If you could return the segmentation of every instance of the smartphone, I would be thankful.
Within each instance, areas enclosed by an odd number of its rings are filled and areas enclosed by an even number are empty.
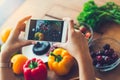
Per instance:
[[[30,19],[27,23],[25,31],[25,39],[30,40],[43,41],[58,42],[65,42],[66,41],[67,31],[68,26],[68,22],[63,20],[48,20],[34,19]]]

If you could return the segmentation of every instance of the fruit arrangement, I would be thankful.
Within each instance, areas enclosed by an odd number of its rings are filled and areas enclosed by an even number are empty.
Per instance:
[[[117,61],[118,59],[117,51],[116,53],[113,48],[110,47],[110,44],[105,44],[102,48],[102,49],[97,51],[93,51],[91,52],[91,56],[93,60],[93,65],[97,68],[98,68],[110,65]]]
[[[103,69],[103,70],[107,68],[111,68],[109,69],[107,70],[113,69],[110,67],[113,67],[114,69],[114,67],[117,63],[116,62],[119,58],[120,57],[116,54],[118,54],[114,49],[110,47],[110,44],[106,44],[102,47],[103,48],[97,51],[93,51],[91,52],[91,56],[93,60],[93,65],[98,69]],[[114,65],[113,66],[113,64],[114,64]]]
[[[119,59],[120,55],[120,45],[118,41],[112,38],[108,37],[102,37],[98,39],[92,41],[89,45],[90,54],[93,60],[93,64],[96,69],[102,72],[104,72],[112,70],[118,66],[120,62],[120,57]]]
[[[91,36],[91,34],[86,27],[82,26],[80,27],[80,31],[84,34],[86,39],[89,39]]]
[[[92,30],[87,24],[81,23],[80,28],[79,26],[79,30],[83,33],[85,37],[89,42],[90,43],[93,37],[93,31]]]

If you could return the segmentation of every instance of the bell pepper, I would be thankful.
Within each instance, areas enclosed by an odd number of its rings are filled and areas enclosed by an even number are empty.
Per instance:
[[[46,80],[47,76],[47,68],[43,61],[40,59],[32,58],[34,59],[28,60],[27,60],[23,67],[24,79],[27,80]]]
[[[54,71],[56,74],[60,76],[68,74],[72,67],[74,62],[74,58],[68,53],[68,51],[62,48],[58,48],[56,49],[52,52],[50,52],[48,59],[48,63],[49,69]]]

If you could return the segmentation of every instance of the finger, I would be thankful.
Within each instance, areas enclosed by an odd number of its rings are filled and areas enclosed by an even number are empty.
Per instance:
[[[24,18],[19,21],[15,30],[16,31],[20,32],[22,30],[25,28],[25,21],[29,20],[31,17],[32,16],[28,16]]]
[[[68,24],[68,32],[74,32],[74,21],[70,18],[63,18],[63,20],[65,20]]]
[[[53,46],[63,48],[65,48],[65,43],[54,43]]]
[[[23,41],[21,44],[21,47],[27,46],[33,44],[35,44],[35,41],[31,40],[25,40],[27,41]]]
[[[33,16],[28,16],[24,18],[19,21],[18,24],[24,23],[24,22],[28,20]]]
[[[26,25],[24,22],[21,27],[20,31],[23,31],[24,33]]]
[[[22,24],[18,26],[17,24],[16,31],[18,32],[25,31],[26,24],[24,23],[22,23]]]
[[[26,24],[24,22],[31,18],[31,16],[28,16],[19,21],[17,26],[14,30],[13,32],[13,36],[14,38],[18,38],[19,35],[21,31],[24,31],[25,29]]]
[[[23,30],[24,28],[26,27],[22,25],[25,25],[25,21],[29,20],[31,17],[32,16],[28,16],[24,18],[19,21],[16,28],[17,30],[21,30],[22,29],[18,29],[22,27]]]
[[[69,22],[69,28],[68,29],[70,33],[75,31],[74,28],[74,22],[75,21],[71,20]]]
[[[25,29],[25,23],[20,25],[22,26],[18,28],[13,30],[11,33],[11,35],[13,39],[17,39],[19,36],[22,30],[23,32]]]

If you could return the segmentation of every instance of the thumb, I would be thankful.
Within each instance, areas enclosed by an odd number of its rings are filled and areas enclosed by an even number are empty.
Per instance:
[[[67,43],[54,43],[53,46],[63,48],[65,49],[65,44]]]
[[[27,46],[33,44],[35,44],[35,41],[31,40],[27,40],[21,43],[21,45],[22,47]]]

